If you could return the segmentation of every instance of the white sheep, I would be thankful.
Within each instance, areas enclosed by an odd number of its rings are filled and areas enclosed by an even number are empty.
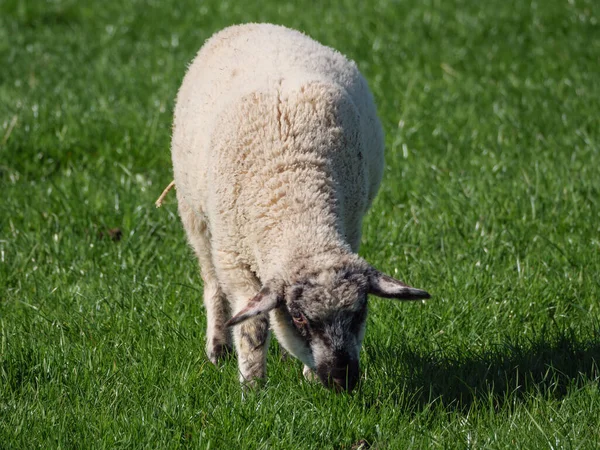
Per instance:
[[[177,96],[172,143],[172,156],[179,211],[189,241],[199,260],[204,286],[204,301],[207,313],[206,352],[215,364],[231,345],[228,327],[232,327],[242,383],[265,377],[266,355],[271,327],[281,345],[305,364],[305,375],[310,378],[315,373],[326,386],[351,390],[359,379],[359,353],[364,335],[368,294],[395,299],[418,299],[430,297],[425,291],[414,289],[377,271],[357,255],[360,241],[362,220],[378,190],[383,172],[383,133],[368,86],[355,64],[333,49],[324,46],[297,31],[269,24],[248,24],[229,27],[209,38],[190,66]]]

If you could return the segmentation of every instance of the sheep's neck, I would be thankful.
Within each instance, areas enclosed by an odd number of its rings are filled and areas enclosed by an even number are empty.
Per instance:
[[[327,260],[327,255],[334,257],[351,252],[350,247],[343,237],[342,225],[335,203],[325,189],[318,194],[314,192],[315,184],[303,192],[316,195],[297,196],[292,192],[288,192],[277,200],[276,205],[272,204],[269,212],[258,219],[263,223],[259,229],[264,230],[260,235],[256,236],[255,255],[261,278],[269,278],[290,275],[282,272],[292,270],[298,261],[310,259],[316,256],[318,260]]]
[[[262,277],[267,279],[276,278],[290,278],[297,272],[298,268],[309,264],[313,270],[318,270],[332,265],[332,261],[337,261],[340,256],[351,253],[350,247],[341,238],[339,232],[320,223],[315,224],[310,223],[295,222],[291,221],[280,228],[281,233],[272,235],[272,239],[269,239],[270,244],[264,248],[268,249],[257,258],[260,262]]]

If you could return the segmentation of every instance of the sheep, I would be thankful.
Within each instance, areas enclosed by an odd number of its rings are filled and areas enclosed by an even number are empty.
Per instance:
[[[367,294],[400,300],[427,299],[430,295],[379,272],[358,255],[362,221],[378,190],[384,166],[383,132],[368,85],[353,61],[297,31],[270,24],[244,24],[226,28],[211,37],[200,50],[185,75],[176,99],[171,150],[179,213],[188,239],[199,261],[204,287],[204,302],[207,316],[206,353],[215,365],[231,348],[231,327],[238,360],[240,383],[251,386],[266,377],[266,355],[271,329],[282,346],[304,364],[305,378],[317,378],[326,386],[339,391],[352,391],[359,379],[359,354],[365,332]]]

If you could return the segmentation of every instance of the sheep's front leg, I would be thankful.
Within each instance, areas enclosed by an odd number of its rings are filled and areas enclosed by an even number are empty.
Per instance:
[[[240,383],[250,386],[254,386],[257,380],[265,378],[266,372],[266,357],[270,338],[269,321],[268,316],[263,314],[245,321],[234,327],[234,341],[238,357],[238,364],[240,375]]]
[[[305,365],[303,369],[303,375],[306,380],[310,382],[317,382],[320,380],[319,379],[315,372],[309,367]]]
[[[249,387],[256,385],[257,380],[265,378],[266,374],[266,358],[270,335],[269,318],[267,314],[259,314],[242,321],[232,326],[233,341],[237,353],[240,381],[244,385]],[[216,268],[228,299],[231,301],[232,318],[248,307],[249,301],[255,297],[261,289],[261,284],[249,267],[239,263],[239,255],[232,249],[218,249],[215,261],[218,265]]]

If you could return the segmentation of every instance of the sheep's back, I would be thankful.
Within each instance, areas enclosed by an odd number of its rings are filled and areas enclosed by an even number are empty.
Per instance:
[[[365,81],[354,64],[338,52],[322,45],[300,33],[283,27],[265,24],[251,24],[230,27],[216,34],[205,43],[188,70],[178,95],[175,111],[172,151],[176,185],[181,194],[193,208],[206,209],[207,194],[214,190],[209,184],[211,176],[216,176],[211,167],[216,159],[227,165],[236,161],[220,161],[231,156],[216,153],[222,141],[233,137],[223,136],[223,117],[231,117],[231,112],[254,96],[274,98],[285,96],[311,84],[328,85],[345,92],[345,96],[354,106],[360,143],[363,148],[361,156],[365,158],[368,204],[373,199],[381,179],[383,160],[383,141],[381,127],[377,118],[372,98]],[[235,133],[235,124],[227,128],[227,133]],[[237,116],[235,120],[244,121],[244,116]],[[277,114],[276,109],[267,113]]]

